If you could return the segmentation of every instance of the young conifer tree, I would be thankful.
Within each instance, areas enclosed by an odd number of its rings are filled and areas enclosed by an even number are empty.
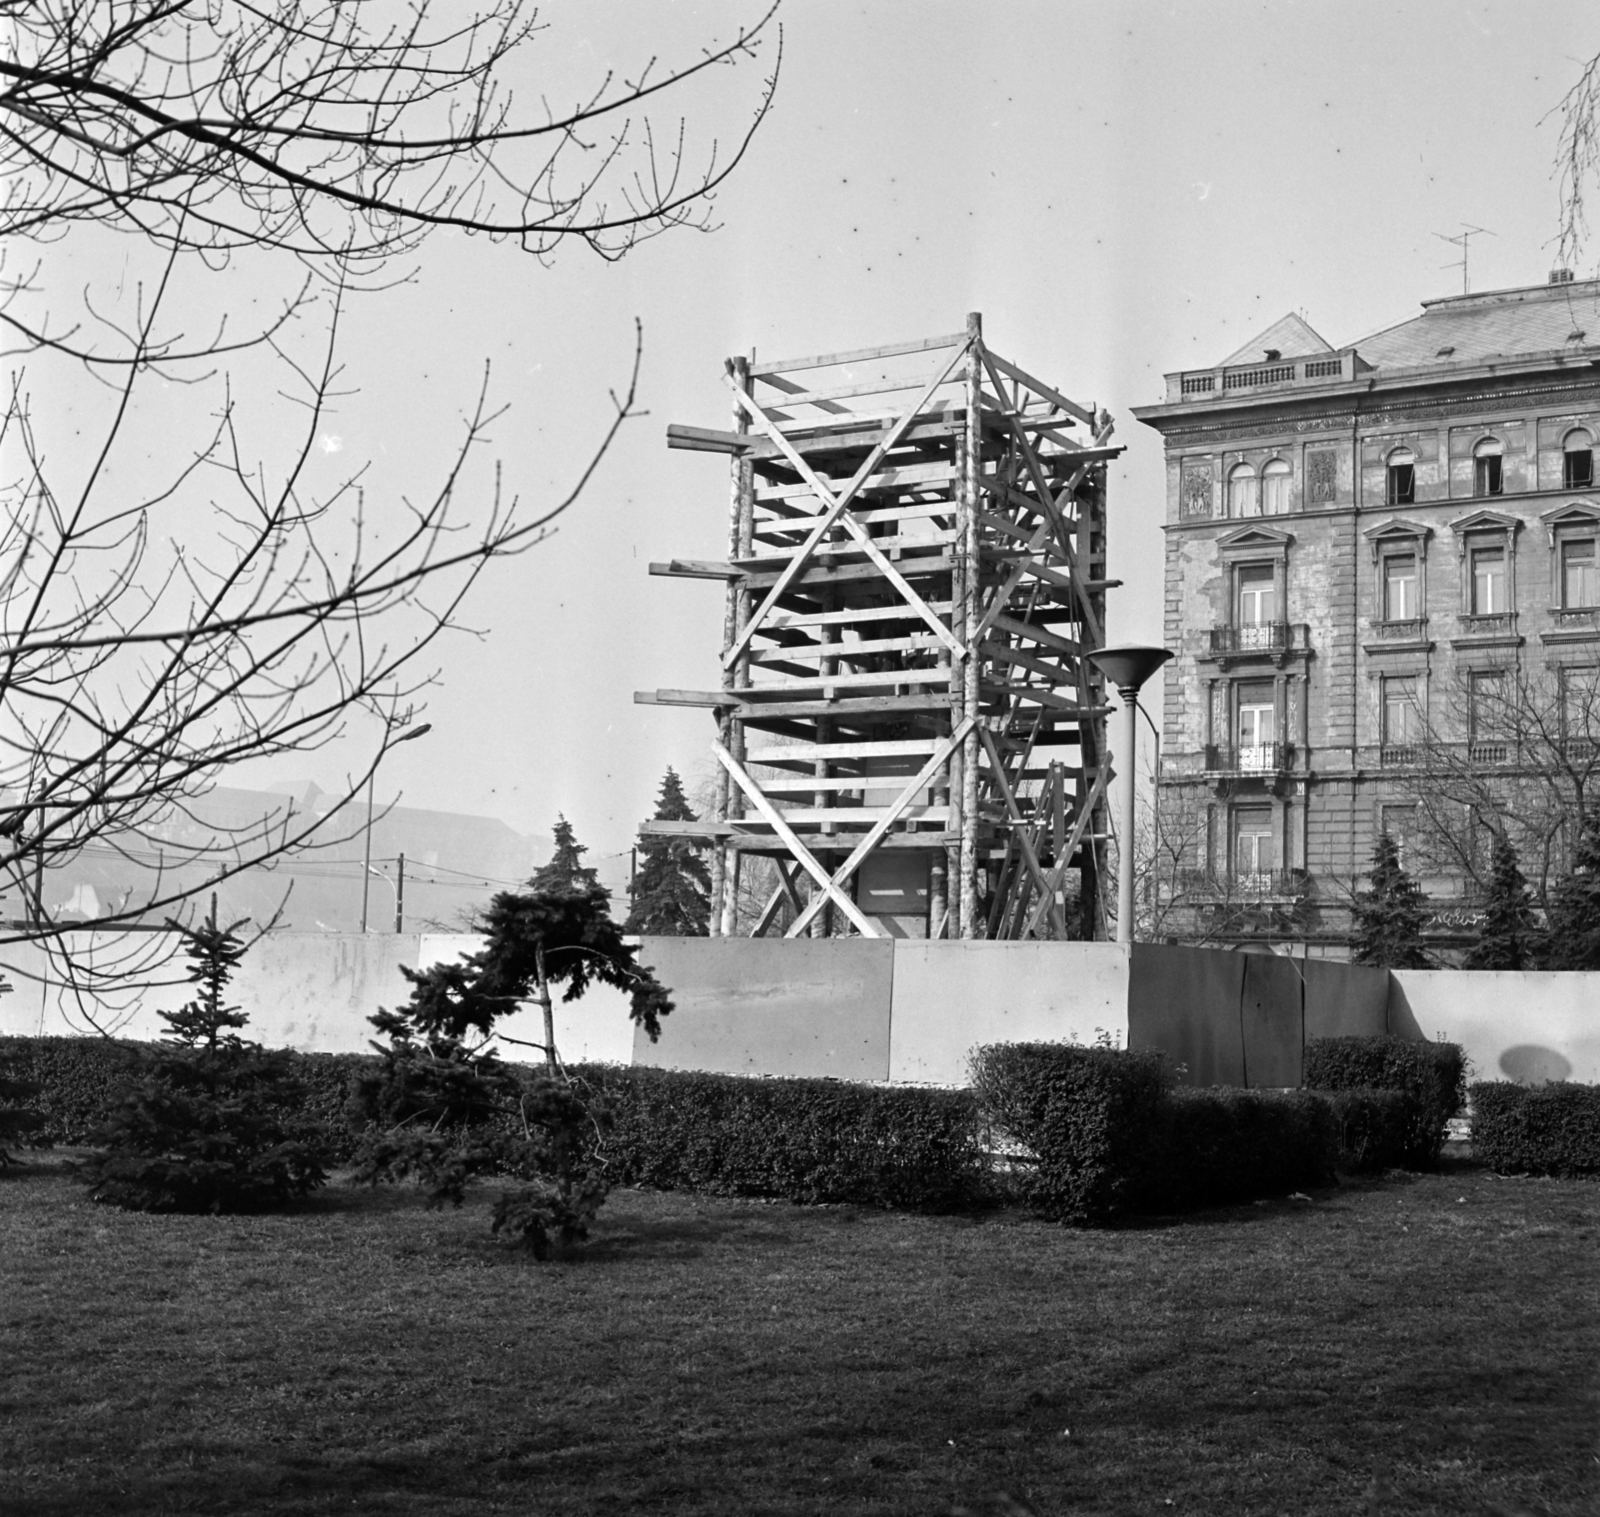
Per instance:
[[[1569,872],[1558,883],[1549,901],[1547,968],[1566,970],[1600,970],[1600,806],[1589,811],[1582,821]]]
[[[1420,887],[1401,865],[1398,846],[1386,829],[1378,836],[1369,873],[1371,888],[1356,895],[1354,910],[1354,962],[1388,968],[1431,968],[1431,960],[1422,947],[1421,935],[1425,916],[1424,897]]]
[[[384,1058],[383,1070],[358,1081],[350,1105],[351,1118],[366,1128],[356,1159],[357,1177],[375,1183],[413,1178],[428,1186],[434,1199],[461,1204],[467,1185],[480,1176],[500,1175],[520,1182],[519,1188],[502,1193],[494,1207],[493,1230],[527,1242],[537,1258],[582,1239],[610,1189],[596,1142],[610,1115],[587,1082],[566,1072],[555,1046],[554,991],[565,986],[563,1001],[574,1002],[596,983],[629,993],[632,1018],[653,1040],[672,1005],[666,991],[623,939],[623,928],[610,917],[609,894],[581,859],[586,851],[562,817],[555,828],[556,853],[523,891],[497,894],[479,922],[486,945],[464,960],[403,972],[413,989],[408,1004],[369,1019],[389,1042],[375,1045]],[[544,1068],[520,1072],[500,1061],[495,1046],[499,1022],[530,1001],[542,1010]]]
[[[1464,958],[1464,968],[1490,970],[1522,970],[1535,967],[1543,960],[1543,933],[1535,916],[1531,892],[1521,870],[1517,850],[1507,837],[1498,834],[1494,842],[1484,924],[1478,940]]]
[[[708,935],[710,880],[709,870],[696,844],[687,837],[645,837],[638,846],[643,859],[636,877],[630,914],[625,925],[629,932],[670,936],[704,936]],[[688,803],[679,777],[670,766],[662,780],[655,815],[655,820],[690,821],[697,820]]]
[[[160,1013],[172,1037],[134,1065],[117,1107],[96,1137],[101,1149],[84,1167],[92,1198],[133,1210],[180,1212],[245,1212],[282,1206],[326,1182],[328,1157],[326,1129],[298,1111],[306,1093],[284,1053],[269,1051],[237,1035],[249,1019],[226,1001],[226,988],[248,946],[240,935],[244,921],[221,927],[213,895],[209,917],[197,927],[174,926],[183,936],[196,997],[174,1013]]]

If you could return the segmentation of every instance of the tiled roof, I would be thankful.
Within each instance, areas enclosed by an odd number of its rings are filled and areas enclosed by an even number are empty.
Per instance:
[[[1291,313],[1283,317],[1266,330],[1223,360],[1220,368],[1268,361],[1268,352],[1286,359],[1333,351],[1328,343],[1297,315]]]
[[[1600,281],[1586,281],[1453,297],[1424,303],[1423,314],[1354,343],[1361,359],[1381,370],[1440,364],[1473,363],[1518,355],[1600,345]]]

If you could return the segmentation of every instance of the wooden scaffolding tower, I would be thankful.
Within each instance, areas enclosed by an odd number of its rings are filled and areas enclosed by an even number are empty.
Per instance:
[[[1101,891],[1107,788],[1103,682],[1083,654],[1104,644],[1107,462],[1116,455],[1109,415],[1073,401],[987,348],[977,314],[956,335],[775,363],[729,360],[734,429],[670,426],[668,446],[732,455],[728,560],[652,564],[650,573],[726,582],[721,689],[640,692],[640,703],[703,707],[715,712],[719,791],[708,820],[646,823],[646,833],[697,836],[712,845],[712,934],[821,934],[851,927],[865,936],[1096,938],[1104,933]],[[740,862],[753,854],[777,861],[772,894],[754,920],[735,925]]]

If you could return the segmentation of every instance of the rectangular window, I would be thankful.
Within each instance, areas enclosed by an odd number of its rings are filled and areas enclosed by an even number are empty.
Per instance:
[[[1593,484],[1593,451],[1588,448],[1573,448],[1564,452],[1563,487],[1570,489],[1582,489],[1591,488]]]
[[[1237,625],[1242,628],[1259,628],[1276,622],[1276,600],[1275,577],[1273,565],[1241,566],[1237,571]]]
[[[1561,707],[1561,734],[1564,753],[1568,758],[1587,759],[1594,754],[1596,742],[1600,740],[1600,666],[1563,666],[1559,672]]]
[[[1233,820],[1233,872],[1245,883],[1261,883],[1276,868],[1270,807],[1249,807],[1236,809]]]
[[[1236,735],[1239,768],[1248,771],[1270,771],[1276,767],[1274,686],[1270,681],[1242,683],[1237,686],[1236,705],[1237,716]]]
[[[1390,506],[1414,503],[1414,465],[1410,463],[1396,463],[1389,466],[1387,472],[1387,502]]]
[[[1471,613],[1475,615],[1502,614],[1509,609],[1506,600],[1506,553],[1502,547],[1473,548],[1470,556],[1472,577],[1471,586]]]
[[[1600,607],[1600,567],[1597,567],[1595,538],[1564,541],[1561,546],[1561,569],[1562,607],[1567,609]]]
[[[1417,682],[1414,676],[1385,677],[1382,682],[1382,724],[1381,741],[1384,748],[1405,748],[1414,745],[1420,738],[1420,711],[1417,701]]]
[[[1471,674],[1469,685],[1469,745],[1476,748],[1486,745],[1494,746],[1503,739],[1507,727],[1505,705],[1505,675],[1499,671],[1479,671]],[[1474,753],[1474,760],[1496,756]]]
[[[1419,617],[1417,560],[1415,554],[1392,554],[1383,559],[1383,619],[1387,621],[1411,620]]]
[[[1475,493],[1479,496],[1497,496],[1502,494],[1502,457],[1496,454],[1477,458],[1475,462]]]
[[[1408,804],[1395,805],[1382,805],[1380,812],[1380,825],[1396,843],[1402,868],[1412,871],[1414,843],[1417,831],[1417,806]]]

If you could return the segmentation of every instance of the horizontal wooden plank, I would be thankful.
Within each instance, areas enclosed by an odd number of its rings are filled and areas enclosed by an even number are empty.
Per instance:
[[[746,757],[748,763],[807,762],[820,759],[833,760],[885,757],[910,757],[929,754],[937,750],[940,739],[922,739],[801,744],[789,747],[748,749]]]
[[[751,379],[765,379],[768,375],[786,374],[802,370],[868,361],[960,346],[966,342],[968,335],[964,332],[929,338],[916,341],[836,352],[766,363],[750,368]]]
[[[886,553],[893,549],[917,548],[932,550],[943,548],[957,540],[956,531],[936,528],[923,533],[895,535],[872,539],[873,546]],[[730,560],[742,572],[759,572],[774,565],[786,562],[796,557],[803,544],[790,551],[771,551],[763,554]],[[864,554],[866,549],[852,538],[838,541],[818,543],[811,551],[811,558],[841,559]]]
[[[789,794],[833,790],[892,791],[898,793],[915,777],[916,771],[912,770],[904,773],[868,776],[856,774],[819,776],[766,777],[758,780],[763,791],[772,794]]]
[[[851,408],[831,404],[845,399],[923,390],[928,382],[929,374],[907,379],[883,378],[806,390],[797,385],[792,389],[778,382],[778,376],[763,376],[764,381],[782,391],[784,407],[814,405],[835,413],[847,411]],[[964,383],[964,376],[957,372],[943,383],[957,387]]]
[[[888,813],[889,806],[861,806],[857,807],[791,808],[778,807],[785,823],[797,831],[826,824],[845,823],[871,825]],[[949,806],[912,804],[900,814],[897,824],[922,821],[941,823],[948,821]],[[757,817],[745,817],[739,821],[745,829],[756,829],[769,825]]]
[[[708,561],[673,560],[668,562],[651,562],[647,568],[650,576],[698,579],[729,580],[742,578],[743,571],[725,562]]]
[[[879,418],[863,418],[855,422],[819,423],[812,427],[794,430],[786,426],[782,429],[793,447],[809,461],[814,455],[830,455],[851,450],[869,450],[888,430],[881,421],[894,418],[894,412]],[[922,441],[944,441],[958,435],[965,426],[962,410],[951,408],[926,412],[903,433],[901,442],[909,445]],[[765,439],[750,450],[750,457],[759,462],[771,462],[787,468],[786,457],[773,441]]]
[[[758,435],[697,427],[684,424],[669,424],[667,431],[667,447],[671,449],[718,452],[732,454],[744,452],[760,440]]]
[[[847,583],[866,580],[886,585],[886,579],[876,565],[869,562],[858,564],[810,564],[790,584],[790,589]],[[895,566],[907,579],[951,572],[953,561],[949,555],[929,556],[917,555],[900,559]],[[753,588],[765,588],[777,582],[780,571],[750,571],[747,578]]]
[[[867,623],[886,620],[920,622],[918,615],[907,606],[868,607],[809,613],[778,612],[771,615],[763,628],[799,628],[844,623]],[[936,613],[947,616],[951,609],[951,603],[940,600],[926,600],[925,604]]]
[[[1031,622],[1014,619],[1003,615],[996,615],[992,620],[992,626],[996,629],[1027,639],[1066,655],[1075,656],[1080,653],[1080,644],[1075,640],[1065,638]]]
[[[634,704],[647,705],[707,708],[733,707],[739,704],[738,696],[732,691],[715,692],[672,689],[660,689],[653,691],[635,691]]]
[[[1075,677],[1058,665],[1052,664],[1016,649],[986,638],[979,646],[986,658],[1026,669],[1061,686],[1075,684]]]
[[[893,696],[848,697],[830,701],[822,698],[788,702],[761,702],[742,707],[739,714],[748,718],[788,718],[845,720],[926,712],[948,713],[950,704],[948,694],[929,694]]]
[[[948,684],[951,677],[949,667],[842,674],[796,679],[785,679],[781,683],[755,684],[738,692],[741,697],[760,698],[769,695],[781,695],[829,687],[852,688],[906,684]]]
[[[863,488],[867,490],[886,489],[915,484],[943,482],[957,478],[957,471],[951,463],[938,463],[903,465],[880,470],[869,476]],[[758,486],[754,492],[757,504],[772,500],[815,496],[812,488],[807,483]],[[848,483],[848,479],[831,479],[824,475],[823,482],[838,490]]]
[[[755,655],[752,662],[763,665],[790,659],[838,658],[852,660],[876,653],[902,651],[918,651],[937,652],[944,646],[930,635],[915,637],[854,641],[787,643],[777,648]],[[771,631],[767,626],[757,631],[759,636]]]

